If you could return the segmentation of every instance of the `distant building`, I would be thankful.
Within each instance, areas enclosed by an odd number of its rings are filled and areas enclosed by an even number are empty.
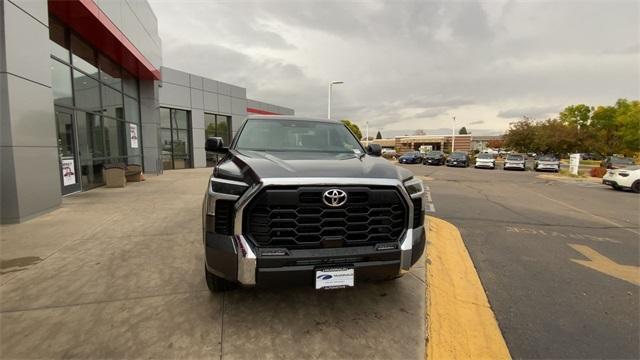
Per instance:
[[[392,139],[376,139],[369,142],[381,145],[384,148],[394,148],[397,152],[401,153],[415,150],[419,150],[421,146],[430,146],[432,150],[441,150],[447,152],[451,152],[452,144],[452,136],[432,135],[413,135],[411,136],[397,136]],[[471,151],[471,147],[472,135],[455,135],[455,151]]]
[[[395,138],[379,139],[372,140],[367,143],[379,144],[382,148],[395,149],[398,153],[402,153],[415,150],[419,150],[421,146],[430,146],[432,150],[441,150],[445,152],[451,152],[452,142],[452,136],[436,135],[413,135],[409,136],[396,136]],[[455,135],[455,151],[463,151],[467,152],[476,151],[481,151],[488,148],[488,142],[494,140],[502,140],[503,136],[476,136],[470,134],[466,135]]]

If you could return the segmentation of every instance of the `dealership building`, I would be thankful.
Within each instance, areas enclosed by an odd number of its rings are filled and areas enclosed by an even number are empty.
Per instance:
[[[0,5],[0,168],[1,223],[12,223],[24,221],[54,209],[60,205],[63,196],[81,191],[86,191],[104,184],[102,172],[104,165],[117,163],[141,165],[145,174],[161,174],[165,170],[212,166],[215,159],[204,151],[205,138],[218,135],[228,143],[248,113],[267,114],[294,114],[293,109],[248,99],[245,88],[162,66],[161,44],[156,17],[147,1],[116,0],[1,0]]]

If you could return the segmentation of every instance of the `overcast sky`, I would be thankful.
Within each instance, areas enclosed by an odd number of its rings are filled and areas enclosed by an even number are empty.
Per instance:
[[[509,123],[525,115],[539,120],[551,117],[567,105],[582,102],[590,105],[611,104],[618,98],[640,99],[640,1],[442,1],[229,1],[163,1],[152,0],[151,4],[158,18],[162,40],[164,65],[200,75],[246,87],[249,98],[291,107],[301,116],[327,117],[327,85],[332,79],[346,82],[333,88],[332,117],[351,119],[363,128],[367,120],[371,137],[378,129],[386,136],[411,134],[417,129],[440,134],[452,125],[451,116],[456,115],[458,127],[463,125],[476,134],[501,134]]]

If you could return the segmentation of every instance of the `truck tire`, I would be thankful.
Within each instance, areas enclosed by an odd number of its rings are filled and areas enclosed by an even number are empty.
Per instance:
[[[640,180],[637,180],[632,184],[631,189],[634,193],[640,193]]]
[[[236,287],[236,284],[227,280],[217,276],[211,273],[207,270],[205,264],[205,273],[206,283],[208,288],[211,293],[218,293],[227,291],[232,290]]]

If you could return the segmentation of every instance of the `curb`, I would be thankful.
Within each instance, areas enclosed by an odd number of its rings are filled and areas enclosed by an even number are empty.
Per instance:
[[[460,232],[454,225],[438,218],[428,217],[428,242],[425,268],[426,274],[426,319],[427,333],[425,359],[511,359],[510,354],[475,268],[462,239]]]

